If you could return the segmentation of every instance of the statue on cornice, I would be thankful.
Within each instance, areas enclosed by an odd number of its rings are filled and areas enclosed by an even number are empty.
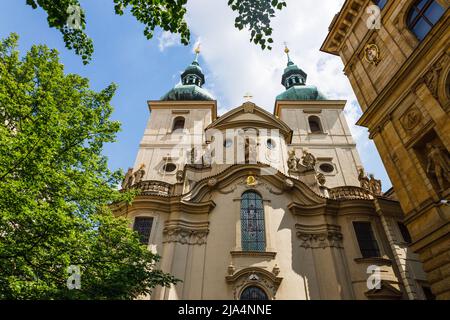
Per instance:
[[[317,180],[320,185],[320,186],[324,186],[326,182],[326,178],[324,174],[320,173],[319,172],[316,176]]]
[[[133,172],[133,168],[129,168],[126,174],[125,175],[121,185],[122,189],[126,189],[130,187],[133,183],[134,179]]]
[[[358,179],[360,183],[361,188],[368,190],[370,190],[370,181],[366,174],[365,173],[364,168],[360,168],[359,171]]]
[[[448,156],[445,151],[438,146],[431,143],[426,144],[428,164],[427,165],[427,174],[435,176],[440,188],[441,192],[445,190],[446,183],[450,182],[450,162]]]
[[[295,156],[295,150],[292,150],[288,152],[288,158],[287,163],[289,171],[296,172],[294,171],[298,171],[298,165],[300,160]]]
[[[134,182],[135,184],[140,182],[142,181],[145,174],[145,169],[144,171],[145,165],[143,164],[141,164],[139,168],[134,174]]]
[[[316,159],[312,154],[307,151],[304,151],[303,153],[302,160],[302,164],[309,169],[315,169]]]
[[[373,194],[377,195],[381,195],[382,187],[381,180],[375,179],[373,174],[369,174],[370,178],[369,184],[370,190]]]

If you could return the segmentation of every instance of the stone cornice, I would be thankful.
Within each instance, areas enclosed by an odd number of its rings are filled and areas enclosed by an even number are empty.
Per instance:
[[[364,7],[362,6],[370,1],[366,0],[346,0],[343,6],[338,14],[334,18],[329,28],[329,32],[324,42],[321,47],[321,51],[336,55],[339,55],[339,50],[348,35],[349,31],[353,29],[354,25],[363,11],[360,9]]]
[[[274,115],[280,118],[281,109],[309,109],[310,107],[311,111],[318,107],[322,110],[325,109],[331,109],[336,110],[334,109],[343,110],[348,100],[326,100],[296,101],[276,100],[274,108]]]
[[[260,175],[261,170],[272,167],[261,163],[256,164],[239,164],[230,166],[223,171],[213,176],[210,176],[198,181],[192,190],[182,196],[185,201],[202,201],[203,198],[213,190],[224,190],[238,179],[241,179],[250,175],[256,176],[261,182],[262,186],[266,185],[266,182],[277,188],[277,189],[292,192],[298,192],[299,196],[308,202],[317,204],[325,202],[326,198],[318,194],[319,191],[316,192],[303,182],[295,178],[289,177],[278,171],[271,175]],[[312,169],[311,173],[315,183],[316,183],[314,171]],[[293,183],[289,188],[286,183],[288,180]],[[276,192],[272,187],[272,193]]]
[[[206,131],[209,129],[214,129],[223,130],[228,128],[241,127],[248,127],[250,126],[268,128],[279,129],[285,138],[287,143],[291,143],[293,131],[288,125],[278,118],[251,102],[247,102],[242,105],[229,111],[217,119],[207,126]],[[246,113],[257,114],[261,117],[268,121],[256,120],[233,120],[233,118],[242,113]]]
[[[236,256],[243,257],[264,257],[274,259],[277,253],[275,252],[269,252],[263,251],[265,252],[255,251],[231,251],[230,253],[232,257],[238,257]]]
[[[167,108],[172,110],[177,108],[182,109],[211,109],[212,113],[212,122],[217,118],[217,100],[205,101],[170,101],[152,100],[148,100],[147,103],[150,112],[157,109],[167,109]]]

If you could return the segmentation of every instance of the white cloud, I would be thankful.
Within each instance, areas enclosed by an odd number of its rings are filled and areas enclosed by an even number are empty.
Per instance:
[[[335,15],[341,8],[345,0],[287,0],[287,6],[272,20],[274,45],[272,51],[264,50],[249,41],[250,34],[247,30],[240,31],[234,28],[235,13],[228,7],[226,0],[190,0],[188,4],[187,19],[191,32],[197,39],[195,46],[201,38],[201,63],[204,69],[210,70],[206,73],[207,82],[205,87],[212,90],[218,100],[219,113],[223,113],[241,104],[246,100],[242,97],[249,91],[253,97],[252,101],[272,113],[276,96],[285,90],[281,83],[281,77],[287,61],[283,51],[285,42],[287,42],[292,60],[309,75],[306,83],[315,85],[331,99],[348,99],[345,114],[367,171],[373,172],[383,180],[386,185],[391,185],[389,181],[373,144],[368,138],[367,129],[354,125],[362,113],[347,77],[343,73],[343,65],[340,58],[318,51],[327,34],[329,25]]]
[[[158,41],[158,45],[159,49],[161,52],[168,48],[180,45],[180,36],[177,34],[173,34],[169,32],[165,31],[164,31],[157,37]]]

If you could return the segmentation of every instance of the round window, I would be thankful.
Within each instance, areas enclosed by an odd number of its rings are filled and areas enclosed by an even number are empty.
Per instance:
[[[163,170],[166,172],[172,172],[176,170],[176,165],[173,163],[168,163],[163,166]]]
[[[334,166],[332,164],[328,163],[323,163],[322,165],[321,163],[319,167],[321,171],[326,173],[330,173],[334,171]]]
[[[226,139],[223,144],[225,148],[227,148],[231,147],[232,143],[233,143],[231,139]]]
[[[275,141],[272,139],[267,139],[266,144],[269,150],[270,149],[275,149],[276,145]]]

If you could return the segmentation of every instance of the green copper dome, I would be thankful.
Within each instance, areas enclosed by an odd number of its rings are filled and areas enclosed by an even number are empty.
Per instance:
[[[306,85],[307,74],[301,69],[291,61],[289,54],[289,49],[285,47],[285,52],[287,55],[288,61],[287,66],[284,70],[281,83],[286,89],[286,91],[277,96],[275,100],[324,100],[328,99],[319,91],[316,86]]]
[[[182,84],[178,84],[161,98],[161,100],[166,101],[203,101],[214,100],[214,97],[206,90],[196,85],[191,84],[187,85]]]
[[[214,97],[206,90],[202,88],[202,87],[205,82],[205,78],[201,68],[198,62],[198,57],[199,49],[196,49],[196,55],[195,59],[185,70],[181,75],[181,84],[178,84],[161,98],[162,101],[197,101],[214,100]]]
[[[319,91],[316,86],[308,85],[296,85],[291,87],[284,92],[280,94],[276,97],[276,100],[327,100],[324,94]]]

